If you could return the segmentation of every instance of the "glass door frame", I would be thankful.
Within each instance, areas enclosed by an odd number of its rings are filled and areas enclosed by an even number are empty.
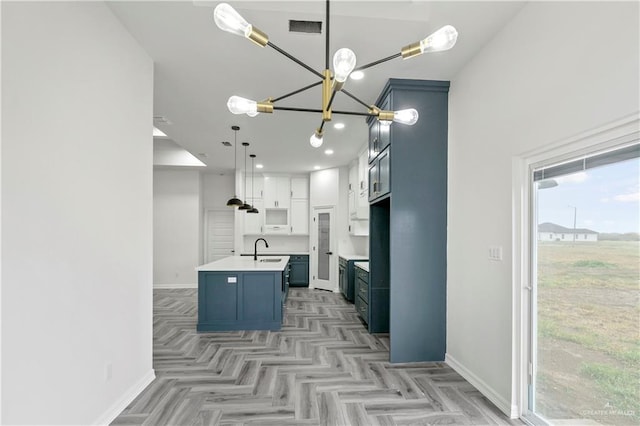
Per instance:
[[[512,167],[513,173],[512,189],[513,201],[513,315],[512,380],[512,415],[517,414],[525,423],[533,425],[549,425],[547,421],[532,411],[536,360],[535,347],[536,326],[534,316],[536,305],[536,251],[533,244],[537,244],[536,192],[533,171],[550,164],[565,162],[580,156],[587,156],[602,151],[619,149],[636,143],[640,136],[640,116],[636,113],[572,137],[546,146],[513,159]]]

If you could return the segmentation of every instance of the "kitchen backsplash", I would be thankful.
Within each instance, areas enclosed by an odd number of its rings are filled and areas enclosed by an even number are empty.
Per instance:
[[[309,251],[309,236],[291,236],[269,235],[264,235],[262,236],[245,236],[243,243],[244,248],[241,253],[254,253],[254,244],[256,239],[262,237],[268,242],[270,248],[265,248],[264,244],[261,241],[258,246],[258,253],[280,253],[284,254],[289,253],[300,253]]]

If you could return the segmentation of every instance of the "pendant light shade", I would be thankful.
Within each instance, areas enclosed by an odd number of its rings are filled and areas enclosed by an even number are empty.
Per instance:
[[[234,132],[234,180],[236,175],[237,163],[237,131],[241,128],[235,125],[231,127]],[[226,205],[230,207],[235,207],[243,205],[242,201],[238,198],[236,194],[230,199],[229,199]]]
[[[250,205],[246,202],[247,198],[247,160],[246,151],[249,144],[248,142],[243,142],[242,145],[244,146],[245,154],[244,180],[244,198],[245,200],[243,204],[237,209],[242,210],[250,210],[252,206]]]
[[[252,201],[251,209],[247,210],[247,214],[248,213],[256,214],[259,213],[259,210],[253,206],[254,198],[254,179],[255,159],[256,155],[255,154],[251,154],[250,156],[252,160],[252,195],[251,199]]]

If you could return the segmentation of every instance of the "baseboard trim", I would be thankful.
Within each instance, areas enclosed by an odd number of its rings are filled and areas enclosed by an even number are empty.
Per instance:
[[[506,415],[513,419],[518,418],[519,414],[518,408],[516,405],[512,405],[505,399],[501,396],[491,387],[454,358],[450,354],[446,353],[445,356],[445,363],[447,364],[464,378],[493,403]]]
[[[154,284],[153,287],[155,289],[195,289],[199,288],[197,283],[192,283],[194,284]]]
[[[96,425],[108,425],[112,422],[155,378],[155,372],[152,368],[148,373],[143,376],[139,381],[129,388],[120,399],[115,402],[108,410],[99,417],[99,420],[94,423]]]

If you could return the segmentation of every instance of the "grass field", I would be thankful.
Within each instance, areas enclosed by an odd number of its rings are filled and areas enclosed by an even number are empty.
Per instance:
[[[540,242],[538,248],[538,367],[536,400],[538,405],[536,410],[549,419],[576,418],[589,418],[603,424],[640,424],[640,243],[636,241],[603,241],[594,243]]]

